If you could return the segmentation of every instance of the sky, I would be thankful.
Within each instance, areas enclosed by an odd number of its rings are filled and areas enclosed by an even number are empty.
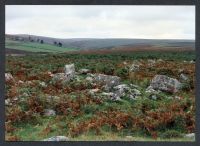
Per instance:
[[[58,38],[134,38],[157,39],[195,39],[195,6],[132,6],[128,5],[120,6],[82,6],[56,5],[58,6],[51,5],[47,6],[43,5],[6,5],[6,34],[27,34],[51,37]]]

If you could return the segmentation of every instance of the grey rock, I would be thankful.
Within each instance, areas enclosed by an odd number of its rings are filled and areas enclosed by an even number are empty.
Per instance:
[[[113,101],[120,101],[121,99],[118,95],[112,92],[107,92],[109,93],[103,92],[102,95],[105,96],[107,96],[105,97]]]
[[[48,138],[41,141],[69,141],[69,138],[65,136],[55,136]]]
[[[18,83],[19,84],[24,84],[24,81],[19,80]]]
[[[126,95],[130,98],[132,99],[136,99],[137,97],[141,95],[141,93],[138,89],[132,88],[126,84],[121,84],[119,85],[114,87],[113,90],[115,91],[113,91],[115,95],[119,98],[120,98]]]
[[[100,91],[101,90],[97,88],[98,89],[91,89],[88,91],[90,95],[96,95],[94,94]]]
[[[165,75],[156,75],[152,80],[150,85],[153,89],[158,90],[164,91],[166,92],[175,93],[179,91],[181,89],[182,85],[177,79],[171,78]]]
[[[70,65],[65,65],[64,69],[65,73],[58,73],[53,75],[52,82],[54,84],[58,82],[62,82],[60,83],[64,84],[68,82],[74,78],[75,76],[75,68],[74,64],[68,64]]]
[[[180,100],[182,98],[180,96],[176,96],[173,98]]]
[[[148,62],[148,66],[151,67],[153,67],[155,65],[156,61],[151,59],[150,59],[146,62]]]
[[[70,77],[64,73],[57,73],[56,75],[55,73],[52,79],[52,82],[53,84],[61,82],[63,84],[64,84],[70,81],[71,79],[71,77]]]
[[[134,137],[132,136],[127,136],[124,138],[131,139]]]
[[[13,83],[15,81],[12,75],[10,74],[12,73],[5,73],[5,78],[6,84],[8,82]]]
[[[191,64],[194,64],[195,62],[196,61],[192,60],[188,62]]]
[[[140,65],[138,64],[133,64],[131,65],[129,70],[131,71],[129,72],[135,72],[140,70]]]
[[[185,74],[181,73],[183,74],[180,74],[180,80],[183,81],[188,81],[189,77]]]
[[[195,140],[195,133],[188,133],[190,134],[186,134],[185,137],[186,138],[190,139]]]
[[[56,114],[56,112],[54,110],[50,109],[44,109],[44,116],[55,116]]]
[[[91,77],[86,77],[86,79],[84,80],[91,82],[93,81],[93,78]]]
[[[46,88],[47,86],[45,82],[40,82],[39,84],[42,88]]]
[[[163,60],[161,59],[156,60],[159,62],[163,62]]]
[[[65,73],[66,76],[71,79],[72,78],[74,77],[75,73],[75,68],[74,64],[68,64],[70,65],[65,65],[64,69]]]
[[[150,86],[146,88],[145,93],[150,94],[159,94],[160,92],[160,90],[154,90],[152,86]]]
[[[122,63],[125,65],[129,64],[125,61]]]
[[[177,69],[178,73],[183,73],[184,71],[184,69],[178,69],[178,71]]]
[[[88,69],[80,69],[79,72],[81,74],[86,74],[90,72],[90,70]]]
[[[5,100],[5,105],[8,106],[12,105],[11,100],[9,98]]]
[[[101,85],[105,85],[103,86],[106,91],[110,90],[111,88],[120,84],[120,79],[121,81],[120,77],[116,76],[107,75],[101,74],[87,74],[92,78],[92,82],[94,82]]]

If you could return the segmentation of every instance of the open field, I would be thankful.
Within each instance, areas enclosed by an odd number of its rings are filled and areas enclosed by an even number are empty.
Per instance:
[[[149,141],[192,141],[195,139],[185,138],[185,134],[194,133],[195,129],[195,62],[195,51],[181,51],[177,52],[171,51],[160,51],[138,51],[106,53],[92,52],[90,53],[86,51],[72,53],[51,54],[43,55],[35,54],[23,56],[7,56],[6,61],[6,73],[10,73],[13,78],[9,78],[6,82],[6,140],[11,141],[37,141],[54,136],[61,135],[68,137],[71,140],[96,140]],[[108,93],[114,92],[115,86],[107,91],[102,83],[90,81],[93,74],[102,74],[110,76],[116,76],[120,78],[120,85],[127,86],[129,91],[120,96],[119,101],[112,98]],[[181,82],[182,86],[177,92],[153,90],[147,92],[152,80],[157,75],[164,75],[176,79]],[[62,82],[64,79],[53,78],[60,73],[65,73],[64,66],[68,64],[74,64],[75,68],[75,76],[70,81]],[[81,69],[87,69],[87,73],[81,72]],[[184,80],[183,75],[188,78]]]
[[[11,48],[17,50],[25,51],[30,52],[44,52],[49,53],[47,52],[56,53],[61,53],[63,52],[75,50],[75,49],[63,47],[60,47],[48,44],[44,44],[33,42],[23,42],[10,40],[6,40],[6,44],[5,47],[7,48]]]

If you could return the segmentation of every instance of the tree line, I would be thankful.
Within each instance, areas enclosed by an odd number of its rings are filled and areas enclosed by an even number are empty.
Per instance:
[[[30,36],[28,38],[29,43],[30,42],[36,42],[42,44],[44,44],[45,43],[43,39],[38,39],[40,38],[36,39],[35,39]],[[14,36],[16,37],[11,37],[11,40],[20,41],[24,41],[28,40],[22,37]],[[54,40],[53,45],[60,47],[61,47],[64,45],[60,42],[55,41]]]

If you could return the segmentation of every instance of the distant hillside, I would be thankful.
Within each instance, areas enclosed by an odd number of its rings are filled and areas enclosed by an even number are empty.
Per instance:
[[[65,39],[53,38],[47,37],[22,34],[18,34],[20,35],[6,35],[6,47],[9,48],[27,50],[27,47],[32,49],[32,51],[51,52],[59,52],[75,50],[80,50],[101,49],[108,49],[132,47],[141,46],[145,46],[168,47],[185,48],[185,47],[193,49],[195,48],[195,41],[193,40],[177,40],[173,39],[169,40],[143,39],[122,39],[118,38],[110,39],[106,39],[86,38],[79,38]],[[59,42],[63,46],[57,46]],[[43,44],[40,43],[41,39],[43,42]]]

